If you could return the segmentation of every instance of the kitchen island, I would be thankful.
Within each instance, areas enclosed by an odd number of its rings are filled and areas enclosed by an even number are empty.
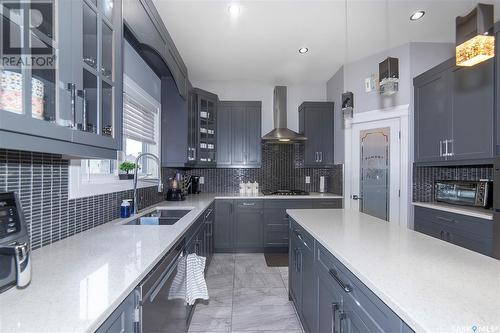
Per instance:
[[[500,332],[500,261],[436,239],[403,227],[394,226],[387,222],[355,211],[341,209],[325,210],[286,210],[293,222],[297,224],[314,239],[316,261],[324,248],[356,278],[415,332]]]

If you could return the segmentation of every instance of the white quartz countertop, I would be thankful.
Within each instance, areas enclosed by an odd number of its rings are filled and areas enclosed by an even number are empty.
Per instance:
[[[257,194],[251,194],[229,193],[217,193],[215,198],[218,199],[341,199],[344,197],[336,194],[328,193],[310,192],[309,195],[289,195],[291,196],[283,195],[265,195],[260,192]]]
[[[26,288],[21,290],[14,288],[0,294],[0,332],[51,332],[94,332],[140,282],[196,220],[215,198],[226,199],[256,198],[260,199],[327,198],[342,198],[341,196],[325,193],[312,193],[308,196],[297,196],[293,197],[253,195],[223,194],[206,193],[197,195],[189,195],[185,201],[177,202],[162,202],[140,212],[140,214],[127,219],[118,219],[41,248],[32,252],[32,283]],[[172,226],[161,226],[121,225],[151,211],[158,207],[179,208],[192,208],[190,212]]]
[[[491,220],[493,220],[493,212],[487,209],[478,207],[472,207],[460,206],[439,202],[413,202],[412,204],[415,206],[427,208],[449,212],[474,217]]]
[[[319,209],[317,210],[287,210],[287,213],[339,260],[416,332],[473,332],[472,326],[477,326],[476,332],[500,332],[500,261],[411,230],[404,227],[393,226],[389,223],[362,213],[341,209]]]
[[[214,199],[214,194],[202,194],[195,196],[190,196],[183,202],[163,202],[140,213],[144,214],[158,207],[188,207],[193,209],[173,226],[142,225],[118,225],[117,220],[75,235],[32,252],[32,267],[33,273],[31,285],[22,290],[12,288],[0,295],[0,332],[94,332],[159,261],[210,204]],[[120,223],[137,218],[134,216],[126,220],[120,219]]]

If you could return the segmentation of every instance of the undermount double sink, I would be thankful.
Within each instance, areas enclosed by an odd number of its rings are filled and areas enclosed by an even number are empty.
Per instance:
[[[192,210],[191,208],[180,209],[158,208],[151,212],[141,216],[135,219],[124,224],[125,225],[173,225]]]

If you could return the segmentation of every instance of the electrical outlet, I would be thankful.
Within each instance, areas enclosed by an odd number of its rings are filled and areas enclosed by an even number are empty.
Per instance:
[[[310,184],[311,180],[310,176],[306,176],[305,181],[306,184]]]
[[[204,184],[204,177],[200,177],[199,182],[200,184]]]

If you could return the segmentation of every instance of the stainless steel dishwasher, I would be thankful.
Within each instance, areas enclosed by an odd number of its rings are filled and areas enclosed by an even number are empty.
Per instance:
[[[169,292],[172,286],[173,281],[178,272],[178,266],[181,261],[185,259],[186,251],[184,238],[168,252],[160,262],[144,280],[139,285],[136,290],[139,297],[139,319],[137,323],[136,332],[143,333],[174,333],[187,332],[189,326],[190,314],[189,308],[184,300],[180,299],[169,300]]]

